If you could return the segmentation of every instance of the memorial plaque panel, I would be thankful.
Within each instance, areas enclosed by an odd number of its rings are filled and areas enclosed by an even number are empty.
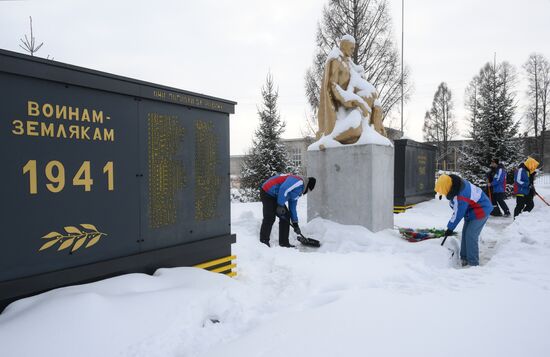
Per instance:
[[[417,142],[409,139],[400,139],[394,141],[395,149],[395,171],[394,206],[405,206],[425,201],[434,197],[435,171],[436,167],[435,163],[436,147],[431,145]]]
[[[229,254],[235,238],[230,231],[229,156],[229,114],[234,112],[234,102],[47,60],[0,50],[0,163],[2,167],[0,211],[2,234],[0,238],[0,309],[7,302],[16,298],[59,286],[129,272],[151,272],[158,267],[195,264]]]

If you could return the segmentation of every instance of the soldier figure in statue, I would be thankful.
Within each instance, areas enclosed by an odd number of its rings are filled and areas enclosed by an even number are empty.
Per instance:
[[[352,144],[357,142],[363,133],[363,120],[368,119],[367,125],[373,125],[375,130],[381,135],[387,136],[382,121],[382,112],[376,89],[364,77],[364,69],[353,62],[351,58],[355,49],[355,39],[349,35],[344,35],[340,41],[340,48],[334,47],[327,57],[320,93],[320,103],[318,111],[318,120],[319,130],[316,135],[318,141],[321,137],[331,135],[333,139],[343,144]],[[336,130],[337,122],[340,118],[345,119],[349,118],[344,125]]]

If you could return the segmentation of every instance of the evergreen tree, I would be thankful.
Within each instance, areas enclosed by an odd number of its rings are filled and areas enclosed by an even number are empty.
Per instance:
[[[464,154],[460,155],[459,162],[462,175],[474,183],[482,186],[486,181],[487,168],[492,158],[498,158],[509,171],[519,164],[523,155],[521,141],[517,138],[519,122],[514,121],[514,115],[516,110],[515,93],[516,75],[513,67],[507,61],[499,64],[487,63],[474,78],[471,82],[466,92],[466,106],[470,113],[470,127],[469,134],[472,139],[472,145],[464,149]]]
[[[316,130],[316,114],[319,104],[319,93],[325,65],[328,53],[336,46],[343,35],[348,34],[354,37],[356,41],[356,46],[352,58],[353,62],[365,69],[365,77],[378,91],[383,113],[383,120],[394,109],[401,99],[401,68],[399,52],[394,42],[388,0],[329,0],[323,11],[323,16],[318,25],[316,40],[316,50],[311,67],[307,70],[305,78],[305,88],[307,98],[314,115],[308,120],[313,119],[314,123],[308,123],[314,137]],[[404,72],[404,97],[408,99],[410,76],[407,67]]]
[[[258,109],[258,113],[260,121],[259,127],[256,131],[252,147],[248,154],[244,159],[241,171],[241,186],[242,194],[250,200],[259,200],[259,190],[261,183],[270,177],[278,173],[293,172],[295,168],[291,166],[285,146],[280,142],[280,137],[283,132],[286,124],[281,120],[277,105],[278,92],[275,88],[272,75],[268,73],[265,84],[261,90],[263,101],[262,107]]]

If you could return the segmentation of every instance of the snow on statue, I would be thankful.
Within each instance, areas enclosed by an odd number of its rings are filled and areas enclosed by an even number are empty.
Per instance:
[[[355,48],[355,39],[349,35],[341,37],[339,49],[336,45],[328,55],[325,67],[322,84],[320,91],[320,103],[318,111],[318,120],[319,130],[316,136],[317,142],[311,145],[310,149],[323,149],[344,144],[370,144],[392,145],[386,137],[386,133],[382,123],[382,113],[377,90],[364,77],[364,69],[352,61],[351,57]]]

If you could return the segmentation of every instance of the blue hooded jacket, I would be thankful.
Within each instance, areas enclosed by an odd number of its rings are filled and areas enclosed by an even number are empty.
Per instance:
[[[530,186],[530,174],[528,169],[522,164],[519,167],[514,177],[515,181],[515,193],[519,196],[528,195],[530,191],[529,184]]]
[[[280,206],[285,206],[287,201],[291,217],[292,222],[298,223],[298,217],[296,208],[298,198],[303,194],[305,187],[303,178],[299,176],[290,174],[279,174],[270,178],[263,183],[261,187],[266,193],[273,197],[277,198],[277,204]]]
[[[493,206],[486,194],[478,187],[466,180],[462,180],[462,185],[457,195],[452,198],[449,202],[449,204],[453,210],[453,214],[446,227],[451,230],[454,230],[459,223],[463,218],[467,221],[482,219],[488,216],[493,211]]]
[[[505,170],[503,166],[499,165],[496,169],[495,174],[491,183],[492,188],[494,193],[501,193],[505,192],[506,186],[506,177],[507,175]]]

